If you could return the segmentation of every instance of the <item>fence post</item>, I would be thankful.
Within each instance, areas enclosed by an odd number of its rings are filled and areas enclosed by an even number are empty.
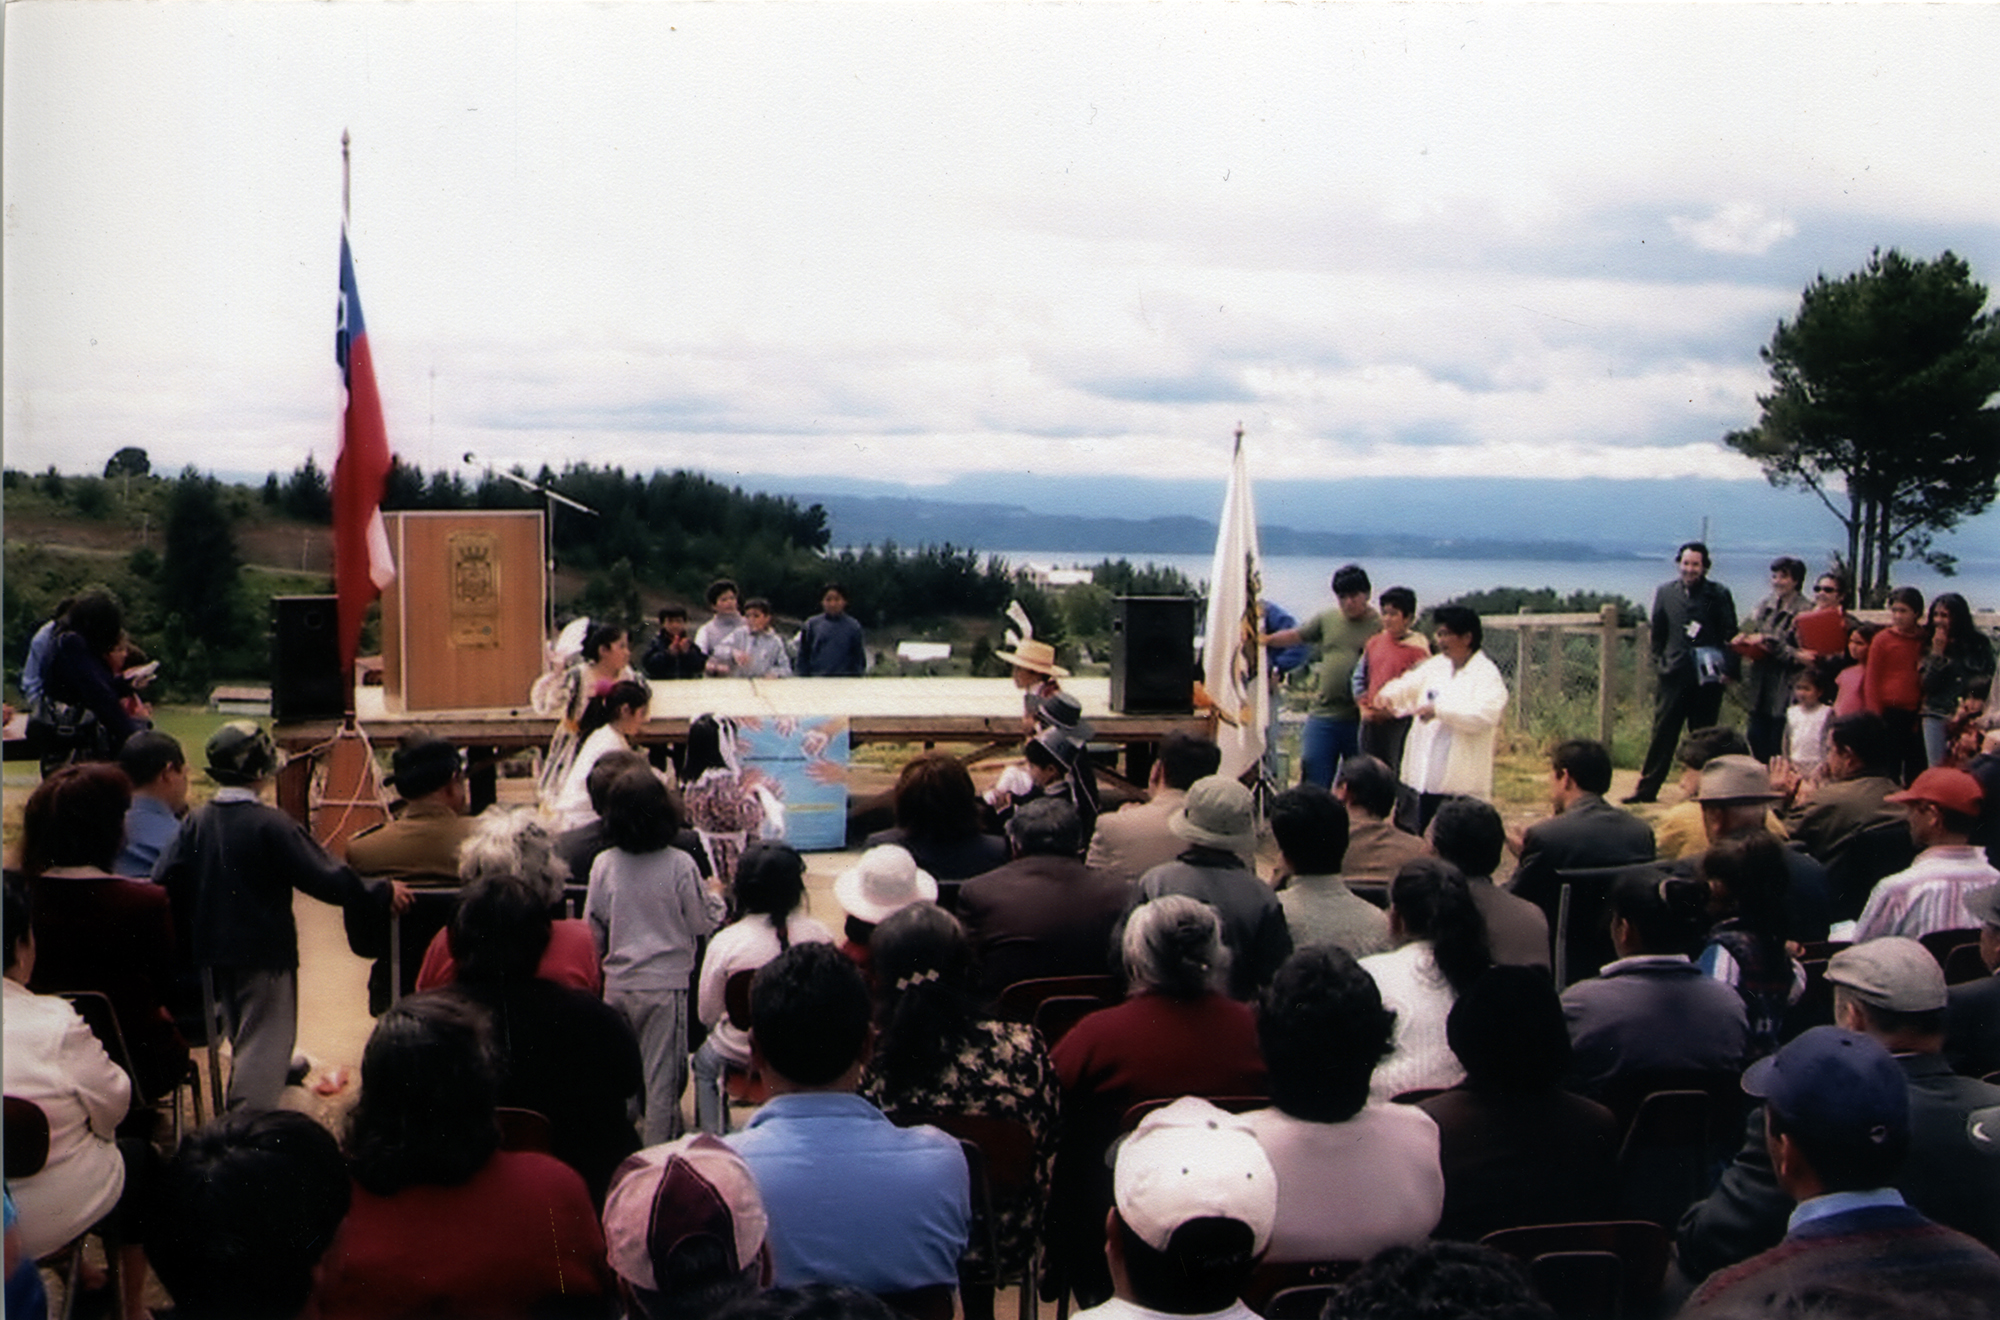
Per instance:
[[[1646,700],[1649,694],[1649,681],[1651,677],[1650,633],[1648,625],[1643,622],[1633,630],[1634,640],[1634,684],[1632,692],[1635,707],[1643,713],[1646,708]]]
[[[1600,650],[1598,670],[1599,740],[1608,750],[1612,744],[1614,725],[1614,677],[1615,649],[1618,633],[1618,608],[1608,601],[1599,607],[1599,632]]]
[[[1552,625],[1546,630],[1549,643],[1549,659],[1542,686],[1548,695],[1548,703],[1553,710],[1560,710],[1563,694],[1566,637],[1562,625]]]
[[[1528,655],[1527,628],[1517,625],[1514,630],[1516,639],[1515,688],[1513,703],[1514,725],[1517,731],[1526,727],[1525,709],[1527,689],[1527,661]],[[1527,606],[1517,608],[1517,614],[1527,614]]]

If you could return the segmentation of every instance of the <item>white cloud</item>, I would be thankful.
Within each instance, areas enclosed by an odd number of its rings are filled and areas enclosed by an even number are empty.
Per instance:
[[[1762,256],[1778,244],[1795,236],[1799,226],[1789,217],[1773,214],[1759,204],[1738,202],[1721,206],[1705,218],[1698,220],[1679,215],[1669,216],[1669,224],[1673,231],[1701,250],[1725,254]]]
[[[468,449],[499,461],[714,465],[719,472],[867,472],[923,481],[982,469],[1214,476],[1235,420],[1292,438],[1299,474],[1336,461],[1576,474],[1747,474],[1712,438],[1754,418],[1758,346],[1817,269],[1859,265],[1869,244],[1940,232],[1990,281],[2000,266],[2000,163],[1982,118],[2000,27],[1953,6],[929,5],[265,5],[202,5],[9,5],[6,53],[6,463],[93,468],[123,443],[148,447],[156,467],[285,468],[334,448],[331,344],[340,128],[354,130],[354,249],[392,435],[408,458],[436,468]],[[1820,246],[1837,221],[1868,234],[1855,252]]]

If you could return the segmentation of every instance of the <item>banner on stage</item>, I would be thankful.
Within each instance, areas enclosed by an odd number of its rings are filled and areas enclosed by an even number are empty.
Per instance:
[[[738,718],[737,725],[743,766],[761,772],[784,809],[785,840],[802,852],[836,850],[846,847],[847,789],[851,748],[848,719],[844,716],[819,717]]]

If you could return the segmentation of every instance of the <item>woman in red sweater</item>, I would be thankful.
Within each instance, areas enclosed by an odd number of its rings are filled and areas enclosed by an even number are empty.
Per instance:
[[[472,1316],[501,1320],[524,1320],[553,1312],[585,1316],[604,1309],[612,1291],[603,1233],[581,1176],[549,1154],[501,1150],[495,1112],[497,1081],[486,1011],[449,989],[409,996],[381,1016],[362,1057],[362,1093],[350,1119],[347,1153],[354,1184],[350,1210],[323,1263],[318,1296],[321,1320],[394,1320],[398,1317]]]
[[[1251,1007],[1227,997],[1229,957],[1215,908],[1189,896],[1167,895],[1142,904],[1130,914],[1121,942],[1130,993],[1122,1003],[1085,1016],[1050,1052],[1061,1086],[1061,1130],[1047,1240],[1058,1257],[1058,1268],[1085,1307],[1110,1297],[1111,1283],[1103,1255],[1102,1227],[1114,1190],[1104,1153],[1123,1128],[1128,1109],[1142,1102],[1183,1096],[1266,1096],[1268,1083]]]
[[[1882,716],[1891,731],[1900,778],[1906,784],[1926,766],[1919,719],[1922,697],[1919,667],[1926,647],[1922,627],[1924,599],[1915,588],[1899,587],[1892,591],[1887,601],[1892,623],[1874,636],[1868,651],[1863,691],[1866,708]]]

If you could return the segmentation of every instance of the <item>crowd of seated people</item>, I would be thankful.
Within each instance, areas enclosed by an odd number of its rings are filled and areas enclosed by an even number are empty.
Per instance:
[[[805,911],[805,859],[763,832],[719,721],[712,754],[678,784],[599,732],[633,716],[622,638],[595,637],[558,837],[526,811],[463,819],[458,757],[413,744],[408,787],[438,791],[460,886],[407,996],[382,1012],[363,1059],[359,1104],[341,1138],[250,1101],[188,1139],[164,1171],[121,1160],[117,1123],[180,1083],[187,1052],[174,1026],[187,938],[215,872],[185,859],[199,831],[170,844],[189,876],[173,890],[116,877],[132,778],[109,764],[61,771],[28,804],[21,875],[10,880],[8,1083],[90,1063],[16,1000],[97,988],[111,997],[141,1080],[80,1120],[100,1167],[84,1217],[32,1224],[37,1255],[118,1212],[121,1232],[187,1314],[872,1314],[992,1314],[998,1288],[1041,1284],[1105,1319],[1237,1312],[1268,1266],[1323,1266],[1330,1314],[1396,1314],[1394,1298],[1463,1286],[1465,1314],[1543,1315],[1524,1270],[1473,1242],[1528,1225],[1613,1219],[1632,1198],[1635,1086],[1700,1094],[1740,1149],[1702,1148],[1699,1182],[1653,1222],[1674,1259],[1651,1304],[1741,1315],[1754,1288],[1804,1289],[1818,1243],[1870,1235],[1885,1278],[1935,1265],[1941,1292],[1979,1316],[2000,1263],[2000,1107],[2000,975],[1946,982],[1947,935],[1963,933],[1956,969],[2000,970],[2000,875],[1990,865],[1995,754],[1905,775],[1880,714],[1832,716],[1816,782],[1696,729],[1682,751],[1701,839],[1682,856],[1655,855],[1651,818],[1609,805],[1609,753],[1574,739],[1549,753],[1550,815],[1512,836],[1489,801],[1445,796],[1413,834],[1394,769],[1363,754],[1273,800],[1262,850],[1251,796],[1198,737],[1169,740],[1144,802],[1094,818],[1069,707],[1050,710],[1032,739],[1055,764],[995,822],[957,759],[927,752],[902,770],[895,821],[833,885],[844,926]],[[986,1200],[955,1135],[986,1123],[1024,1132],[1026,1184]],[[244,1223],[240,1250],[191,1226],[246,1220],[274,1184],[304,1189],[284,1213],[319,1225],[317,1249],[270,1241],[285,1225]],[[1057,976],[1096,1010],[1042,1018],[1017,986]],[[111,957],[103,938],[157,924],[143,957]],[[325,890],[357,905],[384,887],[350,873]],[[25,1224],[45,1209],[32,1174],[14,1186]],[[41,947],[15,958],[15,893]],[[761,1102],[746,1116],[726,1081],[754,1073]],[[718,648],[759,646],[750,608]],[[680,1135],[691,1073],[698,1135]]]

